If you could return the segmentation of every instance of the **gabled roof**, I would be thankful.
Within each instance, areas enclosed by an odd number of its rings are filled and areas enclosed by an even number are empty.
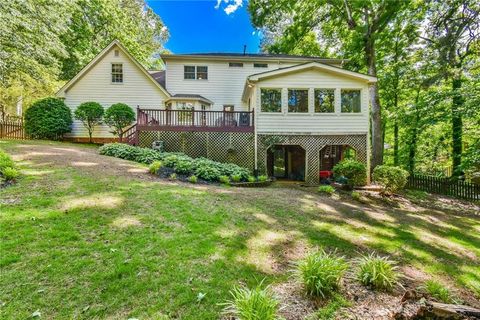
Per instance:
[[[366,81],[369,83],[377,82],[377,78],[367,75],[360,73],[347,70],[326,64],[316,61],[312,62],[309,62],[293,66],[276,69],[251,75],[247,77],[247,81],[254,82],[267,78],[273,77],[295,72],[311,69],[316,69],[357,79]]]
[[[85,67],[81,69],[79,73],[76,75],[69,81],[57,92],[56,96],[62,96],[79,80],[93,67],[115,46],[117,46],[145,75],[149,79],[168,97],[171,96],[165,88],[157,81],[154,78],[126,49],[120,42],[119,40],[114,40],[90,61]]]

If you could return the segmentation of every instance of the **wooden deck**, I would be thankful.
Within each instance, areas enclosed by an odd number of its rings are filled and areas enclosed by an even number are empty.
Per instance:
[[[177,110],[153,109],[145,109],[137,108],[137,131],[184,131],[189,132],[193,131],[214,132],[254,132],[254,111],[236,111],[232,112],[224,111]]]

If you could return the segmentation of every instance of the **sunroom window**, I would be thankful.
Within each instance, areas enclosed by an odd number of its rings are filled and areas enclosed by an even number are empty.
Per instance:
[[[360,113],[361,111],[361,92],[360,90],[348,89],[342,89],[341,92],[341,112],[344,113]]]
[[[314,92],[314,97],[315,113],[331,113],[335,112],[334,101],[334,93],[334,89],[315,89]]]
[[[306,89],[288,89],[288,112],[293,113],[307,113],[308,111],[308,90]]]
[[[268,89],[262,88],[261,91],[261,111],[264,112],[281,112],[281,89]]]

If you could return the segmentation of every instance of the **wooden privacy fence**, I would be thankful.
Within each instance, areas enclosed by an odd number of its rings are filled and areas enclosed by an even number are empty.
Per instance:
[[[4,116],[6,117],[0,118],[0,139],[27,139],[24,126],[23,119],[9,116]]]
[[[427,192],[451,196],[468,200],[480,200],[480,185],[450,178],[446,178],[414,174],[409,176],[407,186],[407,188],[423,190]]]

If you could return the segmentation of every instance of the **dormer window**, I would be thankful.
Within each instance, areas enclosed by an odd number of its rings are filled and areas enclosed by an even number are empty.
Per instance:
[[[111,79],[112,83],[123,83],[123,64],[119,63],[114,63],[110,66],[112,66],[111,73]]]

